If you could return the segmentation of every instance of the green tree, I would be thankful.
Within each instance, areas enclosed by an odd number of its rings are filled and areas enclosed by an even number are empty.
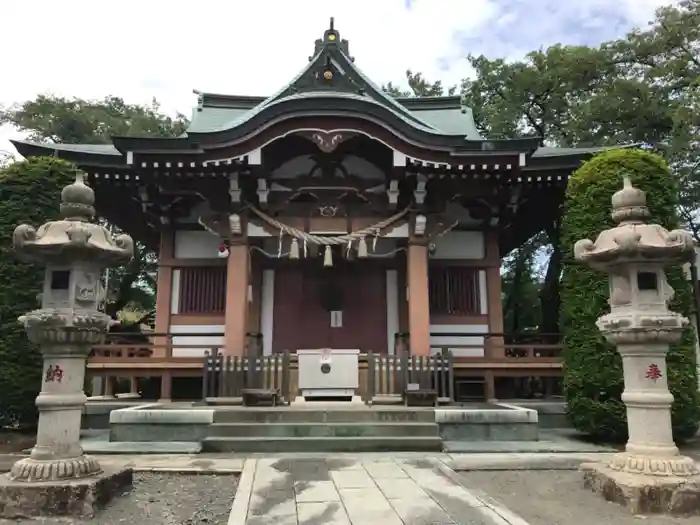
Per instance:
[[[542,138],[542,145],[572,146],[580,142],[574,123],[582,119],[580,109],[604,82],[612,67],[609,59],[610,53],[581,46],[556,46],[530,53],[522,60],[510,62],[500,59],[493,60],[483,56],[469,56],[469,60],[475,71],[474,77],[463,82],[462,91],[465,104],[472,108],[477,126],[485,137],[502,138],[536,136]],[[526,250],[530,257],[537,253],[542,253],[541,247],[550,246],[547,270],[537,296],[530,295],[527,309],[539,311],[541,317],[539,325],[541,333],[559,333],[559,289],[562,259],[559,247],[559,223],[556,221],[546,227],[544,233],[529,241],[539,243]]]
[[[405,90],[397,86],[390,82],[382,88],[393,97],[428,97],[451,96],[457,94],[457,86],[453,86],[445,89],[441,81],[430,82],[424,77],[422,73],[414,73],[410,70],[406,70],[406,81],[410,90]]]
[[[11,164],[0,171],[0,281],[3,285],[0,289],[0,378],[0,427],[10,424],[19,423],[25,425],[34,423],[36,416],[34,401],[40,386],[41,359],[36,347],[28,341],[23,328],[18,321],[19,316],[38,307],[43,273],[41,268],[17,260],[12,247],[12,234],[17,224],[26,223],[38,226],[49,220],[54,220],[58,218],[61,189],[74,179],[75,167],[71,164],[55,158],[36,158]]]
[[[538,296],[540,292],[541,284],[535,264],[535,257],[541,245],[541,240],[537,237],[529,240],[520,247],[503,258],[501,273],[503,314],[504,320],[504,332],[508,334],[515,334],[527,329],[539,327],[541,320],[541,314],[538,303]]]
[[[11,124],[21,131],[29,132],[29,139],[42,142],[98,144],[107,144],[111,142],[110,137],[127,135],[138,136],[171,137],[181,135],[187,127],[187,119],[179,113],[173,118],[162,113],[158,102],[154,99],[150,105],[127,104],[119,97],[109,96],[101,100],[88,100],[77,98],[68,98],[42,94],[36,98],[0,111],[0,124]]]
[[[562,284],[561,326],[565,335],[565,368],[564,385],[571,421],[578,430],[604,440],[624,440],[627,436],[625,408],[621,400],[624,384],[620,357],[613,345],[606,342],[594,322],[608,310],[609,287],[606,276],[587,267],[572,263],[565,265]],[[573,261],[573,245],[582,238],[595,239],[602,230],[614,226],[610,216],[612,195],[621,188],[621,174],[628,174],[633,184],[646,193],[652,220],[670,230],[678,227],[678,184],[664,160],[656,154],[634,149],[606,151],[587,162],[573,174],[568,186],[562,227],[561,248],[567,261]],[[687,328],[680,343],[672,346],[668,355],[668,375],[669,387],[674,396],[672,419],[675,439],[692,437],[698,429],[699,407],[694,334],[692,328]],[[680,264],[668,269],[668,281],[676,292],[670,308],[687,316],[692,308],[691,285],[685,280]]]
[[[637,135],[635,139],[644,142],[662,154],[681,183],[680,211],[682,220],[700,242],[700,227],[698,222],[700,206],[700,84],[700,0],[683,0],[677,4],[659,9],[654,19],[645,30],[635,30],[624,39],[609,43],[606,47],[614,53],[614,58],[622,73],[621,77],[645,86],[649,94],[644,102],[652,109],[640,115],[629,114],[625,115],[610,114],[607,118],[618,120],[619,127]]]
[[[47,95],[40,95],[35,99],[0,111],[0,124],[11,124],[21,131],[28,132],[30,140],[58,143],[110,144],[110,137],[122,135],[142,136],[175,137],[183,133],[188,122],[181,113],[172,118],[162,113],[155,98],[150,105],[126,104],[120,97],[108,96],[101,100],[88,100]],[[135,248],[135,256],[127,266],[111,270],[109,276],[108,301],[105,312],[113,317],[128,305],[143,310],[150,310],[154,305],[156,255],[137,241]]]

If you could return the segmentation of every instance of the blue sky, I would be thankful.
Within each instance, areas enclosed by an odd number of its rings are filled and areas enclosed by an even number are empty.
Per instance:
[[[348,40],[357,64],[378,83],[401,82],[409,68],[450,85],[471,74],[465,58],[468,53],[517,59],[529,51],[560,42],[566,44],[595,44],[624,35],[630,28],[646,25],[658,6],[671,4],[668,0],[403,0],[212,0],[192,2],[160,0],[122,0],[109,9],[99,8],[93,0],[25,0],[0,6],[4,29],[0,33],[0,63],[7,74],[0,85],[0,104],[5,106],[35,97],[39,93],[96,98],[111,94],[124,97],[128,102],[147,102],[156,96],[165,111],[189,113],[196,100],[191,90],[253,95],[269,95],[294,76],[305,64],[316,38],[321,36],[333,15],[336,28]],[[0,127],[0,150],[9,149],[8,138],[19,136],[14,129]]]

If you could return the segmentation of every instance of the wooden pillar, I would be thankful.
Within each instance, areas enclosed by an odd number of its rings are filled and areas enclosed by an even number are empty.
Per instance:
[[[502,335],[504,326],[503,320],[501,278],[500,271],[501,261],[499,247],[499,239],[498,230],[490,230],[485,232],[484,240],[485,246],[487,296],[489,333],[496,334],[489,337],[486,347],[486,357],[490,359],[505,358],[505,352],[504,339]],[[485,395],[487,402],[496,400],[495,378],[493,370],[488,370],[484,372],[485,386]]]
[[[492,334],[502,334],[504,329],[503,320],[501,279],[500,271],[501,261],[499,250],[499,237],[497,229],[485,232],[486,270],[488,317],[489,332]],[[491,337],[488,346],[488,357],[505,357],[505,350],[502,337]]]
[[[409,242],[407,258],[407,276],[408,322],[410,347],[412,355],[430,355],[430,323],[429,300],[428,271],[428,246],[424,243]]]
[[[171,400],[172,392],[172,374],[170,370],[166,370],[162,372],[161,381],[161,388],[159,402],[168,402]]]
[[[161,233],[161,239],[158,256],[159,260],[167,263],[164,265],[159,265],[157,276],[155,331],[158,334],[165,334],[169,333],[170,325],[172,296],[173,268],[171,263],[174,256],[174,233],[171,229],[166,227]],[[167,354],[165,346],[169,339],[165,337],[155,337],[154,342],[153,357],[163,357]]]
[[[250,267],[248,244],[243,240],[231,242],[227,264],[227,280],[225,322],[225,346],[224,351],[225,355],[240,356],[245,355],[246,334],[248,330],[248,316],[249,312],[248,301],[248,291]]]
[[[104,388],[103,395],[106,397],[113,397],[114,395],[114,379],[116,379],[112,376],[105,376],[104,381]]]

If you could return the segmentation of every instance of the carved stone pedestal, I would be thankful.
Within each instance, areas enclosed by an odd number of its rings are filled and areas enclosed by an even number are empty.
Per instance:
[[[0,518],[12,519],[51,516],[62,516],[74,518],[89,518],[94,516],[98,510],[109,502],[112,498],[120,495],[131,488],[133,474],[131,469],[110,470],[106,468],[98,474],[87,478],[60,481],[30,482],[12,480],[8,474],[0,476]]]
[[[604,463],[589,463],[581,465],[584,481],[584,486],[603,496],[606,500],[620,504],[634,514],[669,514],[683,516],[700,514],[700,476],[663,476],[643,474],[637,474],[614,470]]]

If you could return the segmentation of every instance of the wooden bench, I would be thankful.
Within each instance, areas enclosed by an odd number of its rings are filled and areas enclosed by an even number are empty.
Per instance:
[[[428,407],[437,406],[438,402],[438,394],[436,390],[432,389],[406,389],[404,392],[404,402],[406,406],[413,407]]]
[[[252,407],[266,407],[277,406],[279,395],[279,389],[242,389],[241,392],[242,396],[243,406]]]

